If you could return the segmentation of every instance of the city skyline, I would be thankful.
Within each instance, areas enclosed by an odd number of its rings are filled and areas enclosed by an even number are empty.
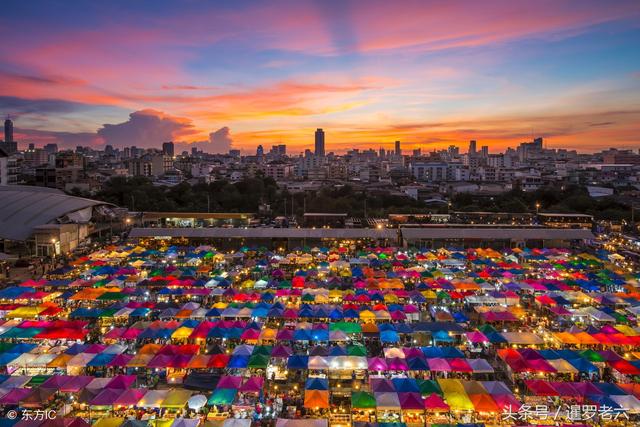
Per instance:
[[[473,139],[495,151],[543,136],[548,147],[591,152],[611,147],[637,149],[640,118],[640,55],[638,51],[640,6],[637,2],[488,2],[478,3],[401,2],[311,2],[243,3],[165,2],[159,5],[151,2],[94,4],[52,3],[26,4],[10,1],[5,4],[1,21],[3,63],[0,67],[0,112],[15,119],[15,139],[23,145],[56,143],[65,148],[80,145],[158,147],[167,140],[193,144],[210,152],[226,152],[231,147],[254,153],[256,146],[286,145],[293,154],[313,147],[316,127],[326,131],[326,151],[341,153],[353,148],[392,148],[398,139],[406,151],[416,148],[428,151],[454,145],[464,146]]]

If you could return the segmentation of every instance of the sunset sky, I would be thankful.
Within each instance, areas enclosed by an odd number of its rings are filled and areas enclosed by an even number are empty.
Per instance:
[[[326,131],[327,151],[342,152],[353,147],[390,148],[399,139],[407,149],[421,147],[424,151],[456,144],[465,147],[471,138],[495,151],[543,135],[549,147],[565,147],[587,152],[609,147],[640,148],[640,1],[539,0],[535,1],[228,1],[24,1],[4,0],[0,16],[0,114],[13,116],[18,141],[40,145],[53,141],[67,148],[78,145],[158,147],[166,140],[197,144],[210,152],[227,151],[232,146],[253,153],[257,145],[287,144],[293,155],[312,146],[314,129],[321,126]]]

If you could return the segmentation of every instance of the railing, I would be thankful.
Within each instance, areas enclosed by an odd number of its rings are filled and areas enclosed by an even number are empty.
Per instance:
[[[331,413],[329,421],[330,426],[351,426],[351,415],[349,414],[345,414]]]

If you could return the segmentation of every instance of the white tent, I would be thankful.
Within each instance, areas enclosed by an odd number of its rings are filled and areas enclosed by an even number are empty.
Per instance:
[[[399,398],[397,393],[393,392],[378,392],[374,394],[376,402],[376,406],[378,410],[401,410]]]

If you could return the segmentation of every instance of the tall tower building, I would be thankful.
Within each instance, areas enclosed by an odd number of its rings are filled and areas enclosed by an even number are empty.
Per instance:
[[[471,140],[469,144],[468,154],[473,155],[477,154],[476,153],[476,140]]]
[[[395,155],[398,156],[402,155],[401,147],[400,142],[401,141],[395,141]]]
[[[259,157],[263,157],[264,155],[264,149],[262,145],[258,145],[256,152],[256,156]]]
[[[13,138],[13,123],[11,119],[7,118],[4,123],[4,139],[5,143],[10,143],[14,141]]]
[[[318,156],[324,157],[325,155],[325,135],[323,129],[319,128],[318,128],[315,133],[315,155]]]
[[[167,142],[163,142],[162,147],[163,154],[169,156],[173,157],[175,153],[174,143],[171,141]]]

